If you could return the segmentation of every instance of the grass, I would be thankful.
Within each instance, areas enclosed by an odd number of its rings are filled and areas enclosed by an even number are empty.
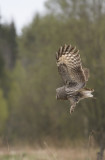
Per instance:
[[[54,147],[52,148],[48,147],[44,149],[39,148],[41,149],[14,149],[16,150],[10,149],[9,151],[3,150],[0,151],[0,160],[96,160],[96,151],[97,153],[96,149],[87,150],[86,148],[78,148],[80,147],[72,148],[54,148]]]

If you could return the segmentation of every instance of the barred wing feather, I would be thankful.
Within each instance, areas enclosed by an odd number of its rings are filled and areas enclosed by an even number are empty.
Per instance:
[[[71,45],[63,45],[65,46],[61,47],[60,48],[56,54],[56,58],[57,62],[58,70],[64,82],[64,84],[71,88],[75,90],[79,90],[79,89],[84,87],[87,80],[88,80],[88,69],[85,68],[85,69],[82,68],[81,59],[79,53],[78,55],[79,50],[76,50],[76,47],[71,47]],[[87,76],[85,76],[86,74]]]

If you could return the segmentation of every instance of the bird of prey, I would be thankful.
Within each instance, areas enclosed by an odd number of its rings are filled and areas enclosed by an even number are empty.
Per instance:
[[[66,43],[63,47],[61,46],[58,51],[57,53],[56,51],[56,56],[58,71],[60,74],[63,80],[64,84],[65,85],[61,87],[56,89],[56,99],[67,100],[69,100],[71,105],[70,111],[70,115],[74,110],[76,105],[81,99],[92,97],[93,97],[92,92],[95,90],[93,89],[85,88],[86,82],[88,81],[89,75],[89,71],[87,68],[83,68],[82,66],[81,59],[79,54],[79,50],[76,49],[76,47],[72,47],[71,45],[66,45]]]

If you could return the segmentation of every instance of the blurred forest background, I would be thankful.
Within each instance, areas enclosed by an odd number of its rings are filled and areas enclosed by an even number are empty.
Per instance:
[[[0,23],[0,137],[2,144],[7,138],[9,144],[22,143],[37,143],[41,145],[45,141],[49,140],[51,143],[68,144],[72,141],[82,141],[89,138],[88,137],[91,131],[94,132],[97,142],[100,144],[104,138],[105,128],[105,1],[103,0],[47,0],[45,4],[46,8],[46,14],[42,15],[39,14],[35,15],[33,21],[28,25],[24,27],[21,35],[20,36],[16,34],[16,30],[14,22],[10,24],[4,24]],[[70,105],[69,102],[61,101],[57,101],[55,97],[56,93],[56,88],[62,86],[62,81],[58,73],[56,65],[55,54],[59,47],[65,44],[69,44],[76,45],[79,50],[84,66],[90,69],[90,78],[87,86],[95,89],[95,94],[96,99],[86,99],[79,103],[75,111],[71,116],[69,112]]]

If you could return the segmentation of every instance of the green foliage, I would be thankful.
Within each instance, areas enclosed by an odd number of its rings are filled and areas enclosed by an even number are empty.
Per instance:
[[[2,59],[5,65],[6,69],[9,69],[7,68],[12,69],[14,66],[16,61],[17,53],[17,47],[16,36],[16,32],[15,27],[13,22],[9,25],[6,24],[0,25],[0,56]]]
[[[5,124],[8,117],[8,108],[6,99],[4,98],[2,89],[0,89],[0,134],[2,135],[3,132],[5,128]]]

